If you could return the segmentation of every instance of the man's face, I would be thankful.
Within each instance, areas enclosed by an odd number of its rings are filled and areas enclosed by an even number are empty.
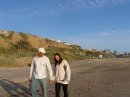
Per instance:
[[[44,53],[40,52],[38,52],[38,56],[41,57],[45,56],[44,55]]]

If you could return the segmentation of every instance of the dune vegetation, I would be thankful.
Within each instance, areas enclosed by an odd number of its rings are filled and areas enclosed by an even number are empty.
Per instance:
[[[36,55],[37,55],[37,48],[42,47],[44,47],[45,48],[47,53],[45,54],[50,58],[52,65],[53,63],[53,54],[57,52],[61,54],[63,58],[64,58],[70,61],[77,60],[88,59],[93,58],[98,58],[98,56],[102,54],[103,56],[103,58],[114,57],[114,54],[110,52],[109,53],[105,51],[99,51],[93,50],[93,51],[82,49],[79,45],[67,44],[63,43],[65,42],[58,42],[54,40],[49,39],[42,37],[34,35],[21,32],[10,31],[6,31],[6,33],[2,30],[0,30],[0,66],[6,66],[10,67],[19,66],[28,66],[31,62],[32,57]]]

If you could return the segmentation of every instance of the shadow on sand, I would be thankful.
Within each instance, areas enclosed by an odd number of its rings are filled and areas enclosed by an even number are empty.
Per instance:
[[[9,97],[31,97],[31,95],[28,88],[25,87],[19,84],[14,82],[7,79],[4,79],[0,80],[0,85],[9,95]]]

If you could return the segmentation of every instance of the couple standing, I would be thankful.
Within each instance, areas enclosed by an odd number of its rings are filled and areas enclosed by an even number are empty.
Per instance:
[[[70,79],[71,74],[70,67],[67,61],[62,59],[62,58],[59,53],[55,53],[54,56],[55,65],[54,68],[54,77],[53,74],[52,69],[49,59],[44,55],[46,52],[44,48],[39,48],[38,51],[38,56],[35,56],[32,60],[30,74],[31,88],[32,96],[34,97],[38,97],[38,95],[37,91],[39,88],[39,86],[41,86],[43,94],[43,97],[48,97],[47,92],[47,75],[49,75],[49,83],[53,83],[55,80],[55,87],[56,97],[60,97],[60,90],[61,86],[62,86],[64,94],[64,97],[68,97],[68,86]]]

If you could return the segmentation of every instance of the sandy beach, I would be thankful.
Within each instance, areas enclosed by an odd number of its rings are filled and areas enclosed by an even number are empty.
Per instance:
[[[119,58],[117,59],[104,59],[84,60],[72,62],[69,62],[72,72],[72,76],[71,81],[69,87],[69,97],[130,97],[130,58]],[[29,83],[28,81],[29,77],[29,73],[30,67],[14,68],[10,68],[0,67],[0,97],[31,97],[29,90]],[[49,96],[47,97],[55,97],[54,84],[49,84],[48,93]],[[42,97],[41,92],[39,92],[39,95]]]

